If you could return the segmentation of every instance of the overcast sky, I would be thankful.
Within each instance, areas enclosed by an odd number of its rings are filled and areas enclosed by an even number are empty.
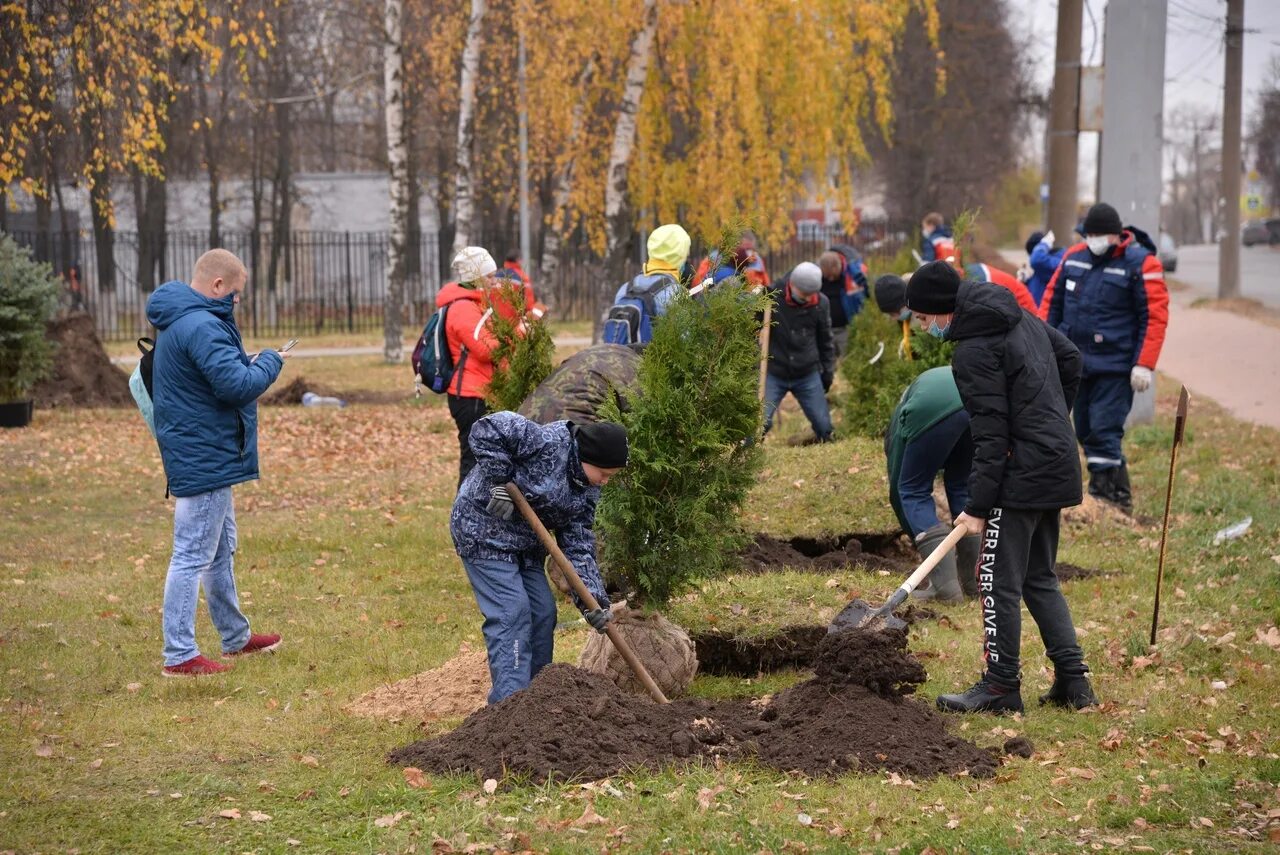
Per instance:
[[[1167,0],[1169,13],[1166,42],[1164,115],[1166,119],[1166,137],[1175,132],[1168,119],[1181,110],[1197,109],[1220,115],[1223,95],[1224,61],[1223,52],[1226,0]],[[1280,56],[1280,0],[1245,0],[1244,77],[1244,111],[1246,132],[1260,86],[1266,81],[1273,56]],[[1005,0],[1012,15],[1014,35],[1023,39],[1024,53],[1031,59],[1034,79],[1044,93],[1050,92],[1053,80],[1057,0]],[[1087,0],[1082,33],[1082,61],[1087,65],[1102,64],[1102,24],[1107,0]],[[1096,135],[1081,135],[1081,191],[1094,185]]]

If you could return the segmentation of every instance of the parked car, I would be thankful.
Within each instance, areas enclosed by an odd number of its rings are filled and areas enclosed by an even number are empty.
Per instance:
[[[1159,235],[1159,240],[1158,245],[1159,251],[1158,256],[1165,272],[1172,273],[1176,271],[1178,258],[1177,247],[1171,235],[1162,230]]]
[[[1259,244],[1268,244],[1273,245],[1280,244],[1280,217],[1263,220],[1251,220],[1246,222],[1242,228],[1241,237],[1243,245],[1247,247]]]

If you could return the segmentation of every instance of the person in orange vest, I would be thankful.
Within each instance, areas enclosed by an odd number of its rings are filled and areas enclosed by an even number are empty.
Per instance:
[[[923,219],[921,226],[922,241],[920,254],[922,263],[938,260],[949,260],[961,271],[961,257],[951,229],[945,225],[944,219],[940,213],[930,211]]]
[[[983,282],[989,282],[1003,287],[1012,292],[1020,308],[1037,315],[1038,309],[1035,301],[1027,287],[1015,276],[1004,271],[986,264],[976,263],[965,266],[961,272],[964,277],[972,281]]]
[[[524,316],[527,321],[540,320],[547,312],[547,306],[538,301],[528,276],[522,268],[520,254],[514,251],[507,254],[502,268],[496,272],[496,279],[503,281],[520,283],[523,289]],[[504,289],[499,288],[490,294],[494,309],[510,320],[514,320],[517,312],[514,298]]]
[[[771,283],[763,260],[756,251],[756,239],[753,231],[745,230],[741,234],[737,246],[729,253],[722,258],[719,250],[713,250],[699,265],[690,283],[691,287],[703,286],[711,287],[734,275],[741,275],[752,288],[767,288]]]

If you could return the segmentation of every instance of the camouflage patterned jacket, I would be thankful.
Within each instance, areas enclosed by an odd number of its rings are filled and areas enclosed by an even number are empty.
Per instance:
[[[511,520],[503,520],[486,512],[492,487],[514,481],[544,525],[554,533],[559,546],[603,608],[609,604],[595,556],[594,519],[601,488],[590,485],[580,463],[572,425],[564,420],[543,426],[512,412],[499,412],[478,420],[471,430],[470,443],[478,463],[463,482],[452,509],[450,529],[457,553],[464,558],[515,562],[518,555],[531,556],[536,562],[547,555],[533,530],[518,512]]]
[[[579,425],[599,421],[598,410],[612,395],[617,397],[620,406],[625,412],[628,398],[635,393],[640,355],[629,347],[612,344],[599,344],[587,348],[571,356],[559,365],[523,402],[518,413],[541,424],[566,419]]]

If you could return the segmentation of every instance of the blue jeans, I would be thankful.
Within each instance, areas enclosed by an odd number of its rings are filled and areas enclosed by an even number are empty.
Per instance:
[[[492,685],[487,703],[493,704],[526,687],[542,668],[551,663],[557,614],[556,605],[543,569],[542,557],[520,555],[517,563],[492,560],[462,558],[462,562],[472,586],[479,607],[484,617],[483,627]]]
[[[944,477],[944,486],[953,519],[963,511],[969,500],[968,483],[974,452],[969,426],[969,414],[962,409],[939,422],[907,444],[904,450],[895,486],[907,525],[913,538],[939,524],[932,492],[936,475],[941,469]]]
[[[1082,379],[1073,409],[1074,423],[1077,437],[1085,452],[1088,470],[1092,472],[1118,467],[1125,462],[1122,449],[1125,421],[1132,406],[1133,394],[1128,374],[1089,375]]]
[[[786,379],[780,378],[771,373],[766,374],[765,395],[765,419],[764,432],[767,433],[771,427],[774,414],[785,395],[789,392],[796,398],[818,438],[824,440],[830,439],[833,433],[833,428],[829,409],[822,384],[820,373],[816,371],[804,377],[796,379]]]
[[[230,653],[242,649],[250,638],[249,622],[240,610],[233,570],[233,558],[237,541],[231,486],[192,496],[177,498],[175,506],[173,551],[165,584],[163,610],[164,662],[165,666],[181,664],[199,655],[195,635],[195,623],[199,589],[203,583],[211,620],[221,637],[223,653]]]

